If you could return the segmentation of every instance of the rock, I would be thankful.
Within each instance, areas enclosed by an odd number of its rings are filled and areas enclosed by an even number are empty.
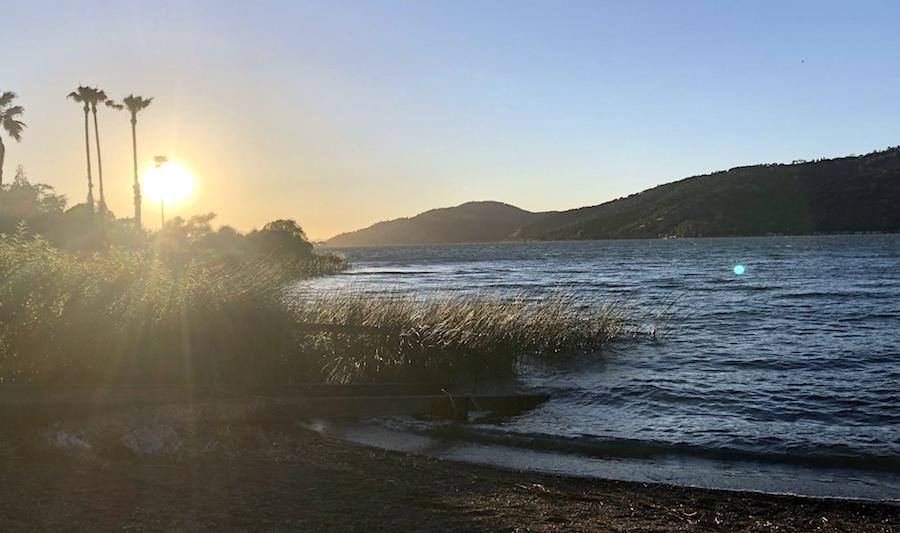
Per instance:
[[[79,436],[60,430],[49,432],[46,436],[47,442],[51,447],[64,450],[71,450],[75,451],[88,452],[92,450],[91,444]]]
[[[175,454],[181,446],[182,442],[180,438],[173,428],[169,427],[146,427],[133,430],[122,437],[121,442],[127,449],[137,455],[166,454]]]

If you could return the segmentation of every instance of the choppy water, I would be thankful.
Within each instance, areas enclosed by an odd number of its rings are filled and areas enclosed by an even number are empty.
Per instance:
[[[550,392],[552,400],[539,409],[506,421],[465,426],[425,426],[408,421],[391,421],[392,428],[427,436],[435,454],[551,471],[732,488],[900,500],[900,235],[874,235],[639,241],[617,241],[360,248],[340,249],[355,266],[348,273],[312,282],[314,288],[418,293],[511,292],[538,295],[566,289],[588,302],[617,299],[632,307],[636,321],[649,321],[675,300],[665,337],[615,343],[600,357],[578,357],[566,363],[526,369],[520,379],[525,386]],[[736,265],[744,266],[744,275],[734,274]]]

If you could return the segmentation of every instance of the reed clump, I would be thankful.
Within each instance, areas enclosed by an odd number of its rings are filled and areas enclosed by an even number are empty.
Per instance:
[[[541,299],[528,298],[524,295],[508,297],[474,295],[422,298],[406,296],[376,296],[359,293],[335,293],[297,299],[292,307],[292,314],[301,322],[353,324],[386,328],[384,337],[358,335],[330,341],[339,345],[328,355],[328,335],[318,336],[319,344],[306,347],[321,350],[327,379],[342,382],[382,379],[430,379],[435,381],[512,372],[518,363],[529,358],[545,359],[558,354],[597,352],[606,343],[618,337],[636,335],[638,331],[627,322],[622,306],[615,302],[587,307],[565,293]]]

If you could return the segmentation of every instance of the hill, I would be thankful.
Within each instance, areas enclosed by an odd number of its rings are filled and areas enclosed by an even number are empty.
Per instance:
[[[378,223],[363,229],[338,235],[328,240],[326,245],[335,246],[410,244],[432,244],[499,241],[508,240],[509,236],[518,229],[536,222],[545,217],[548,213],[532,213],[504,203],[486,201],[466,203],[458,206],[431,210],[409,218],[401,218]]]
[[[797,163],[748,166],[684,179],[599,205],[555,213],[515,231],[511,237],[526,240],[610,239],[633,238],[739,236],[855,232],[900,232],[900,147],[865,155]]]

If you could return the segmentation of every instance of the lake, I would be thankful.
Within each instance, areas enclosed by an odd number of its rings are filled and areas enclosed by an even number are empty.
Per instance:
[[[900,499],[900,234],[753,238],[523,243],[357,248],[337,249],[354,265],[347,273],[308,282],[308,290],[353,290],[374,293],[412,293],[420,296],[475,293],[540,296],[565,291],[589,305],[614,300],[627,308],[632,321],[646,326],[666,316],[661,337],[618,340],[599,353],[565,356],[550,364],[524,366],[515,386],[548,392],[552,399],[539,409],[510,419],[469,424],[430,424],[402,418],[330,428],[347,438],[444,457],[561,473],[734,489],[876,499]]]

